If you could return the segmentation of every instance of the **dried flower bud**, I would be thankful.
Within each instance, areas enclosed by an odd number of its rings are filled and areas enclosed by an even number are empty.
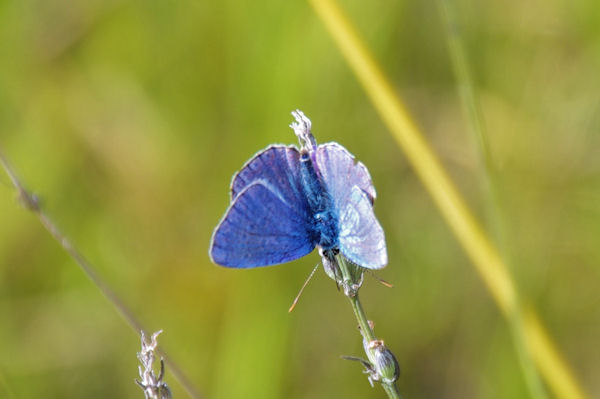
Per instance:
[[[398,379],[400,372],[399,365],[394,355],[384,344],[382,340],[370,341],[369,346],[373,355],[373,365],[378,375],[381,382],[388,384],[393,384]]]

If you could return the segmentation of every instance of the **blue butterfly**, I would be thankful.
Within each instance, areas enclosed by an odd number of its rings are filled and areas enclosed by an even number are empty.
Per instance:
[[[322,255],[331,259],[339,252],[354,264],[371,269],[378,269],[387,265],[387,253],[383,230],[373,212],[373,203],[377,195],[367,168],[359,162],[342,146],[334,142],[318,145],[311,132],[311,122],[299,109],[291,113],[297,121],[290,125],[300,141],[301,150],[294,146],[272,145],[259,152],[242,167],[233,177],[231,185],[231,204],[213,234],[210,245],[209,253],[213,263],[234,268],[251,268],[285,263],[307,255],[317,246]]]

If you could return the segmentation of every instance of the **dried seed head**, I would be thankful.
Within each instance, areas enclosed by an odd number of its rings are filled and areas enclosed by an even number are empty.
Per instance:
[[[167,384],[163,381],[164,373],[164,362],[162,357],[160,361],[160,371],[158,375],[154,372],[153,365],[155,358],[155,351],[157,347],[157,337],[163,330],[159,330],[152,335],[150,340],[148,341],[144,332],[141,330],[141,350],[137,355],[141,365],[138,367],[140,379],[135,382],[143,389],[146,399],[171,399],[171,392]]]

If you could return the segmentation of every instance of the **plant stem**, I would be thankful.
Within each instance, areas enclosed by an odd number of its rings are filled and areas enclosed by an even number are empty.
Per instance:
[[[389,398],[397,399],[401,399],[402,397],[399,392],[395,384],[388,384],[382,383],[382,385]]]
[[[358,323],[360,327],[360,331],[365,341],[370,342],[375,341],[376,339],[374,332],[370,325],[358,296],[357,292],[352,295],[346,294],[351,304]],[[352,284],[353,279],[348,265],[343,256],[338,255],[336,257],[344,282],[347,283]],[[402,399],[395,383],[387,383],[382,380],[381,384],[390,399]],[[365,351],[367,356],[370,360],[374,357],[369,353],[365,346]]]
[[[358,322],[363,336],[367,341],[371,341],[376,339],[373,331],[369,325],[363,308],[359,299],[358,295],[357,293],[354,297],[350,297],[349,299]]]

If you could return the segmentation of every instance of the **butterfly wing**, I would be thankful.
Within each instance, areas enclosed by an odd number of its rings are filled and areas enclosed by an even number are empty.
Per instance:
[[[224,266],[239,268],[248,268],[271,265],[287,262],[308,254],[315,246],[313,235],[310,231],[310,214],[307,202],[302,193],[299,176],[299,153],[296,148],[278,145],[269,147],[256,155],[234,176],[231,186],[232,203],[213,234],[209,253],[213,261]]]
[[[294,204],[301,204],[305,208],[307,204],[302,191],[299,175],[299,160],[300,154],[295,146],[272,145],[261,151],[251,158],[233,178],[231,184],[231,199],[234,200],[244,188],[255,182],[259,181],[276,188],[279,194],[287,203]]]
[[[387,263],[387,253],[383,229],[374,215],[373,208],[370,199],[363,189],[355,185],[350,190],[350,192],[343,205],[339,210],[339,245],[341,253],[352,262],[360,266],[371,269],[376,269],[383,268]]]
[[[339,222],[339,247],[343,255],[355,264],[372,269],[383,268],[387,263],[387,253],[383,231],[373,212],[372,205],[377,195],[367,168],[361,162],[357,162],[353,156],[342,146],[333,142],[319,146],[314,156],[321,176],[333,201],[338,213]]]
[[[308,225],[304,214],[296,209],[293,204],[288,204],[279,192],[261,182],[255,182],[243,189],[232,202],[225,215],[215,230],[211,241],[210,252],[211,259],[216,263],[224,266],[238,268],[249,268],[279,264],[291,261],[310,253],[316,245],[308,229]]]
[[[337,143],[333,142],[318,146],[315,156],[315,159],[321,176],[327,187],[329,193],[338,207],[342,205],[346,198],[349,196],[353,186],[357,186],[364,191],[372,204],[376,197],[376,192],[372,182],[371,177],[366,167],[360,162],[356,161],[353,155],[348,152],[345,148]]]

